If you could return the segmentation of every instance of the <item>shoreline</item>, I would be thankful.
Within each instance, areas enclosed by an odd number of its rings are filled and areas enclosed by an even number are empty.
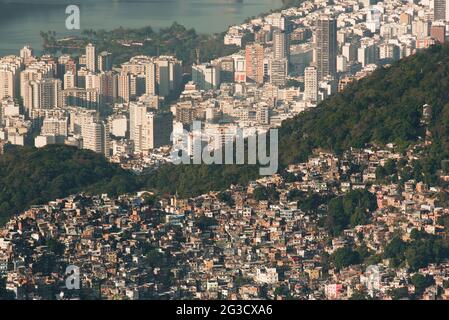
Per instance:
[[[227,31],[230,26],[239,25],[250,19],[263,17],[272,13],[281,12],[281,11],[295,6],[299,2],[296,0],[287,1],[281,0],[279,2],[280,7],[268,11],[264,11],[252,16],[249,16],[233,24],[229,24],[224,28],[215,32],[216,31],[208,32],[204,32],[198,31],[198,27],[188,27],[192,24],[188,22],[178,22],[177,19],[172,19],[167,25],[163,26],[154,27],[150,19],[149,23],[129,27],[118,24],[112,28],[84,28],[78,31],[75,34],[65,31],[57,34],[57,38],[72,38],[83,39],[83,31],[89,30],[111,32],[120,28],[123,28],[129,30],[137,30],[150,27],[158,33],[161,29],[168,28],[174,23],[178,23],[188,29],[193,29],[200,36],[209,36],[220,35]],[[4,56],[17,54],[17,53],[24,45],[31,45],[37,55],[41,55],[45,53],[45,49],[39,32],[43,32],[54,31],[50,29],[46,30],[37,30],[34,39],[41,38],[33,43],[25,41],[17,47],[12,47],[6,46],[0,55],[0,57]],[[3,40],[4,43],[8,44],[8,40]],[[37,46],[37,41],[40,44]],[[15,3],[11,4],[15,6]]]

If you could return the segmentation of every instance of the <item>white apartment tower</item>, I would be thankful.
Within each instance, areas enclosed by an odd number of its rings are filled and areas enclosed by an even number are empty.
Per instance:
[[[64,74],[64,90],[67,89],[75,88],[76,86],[76,75],[70,70]]]
[[[121,103],[126,103],[130,101],[131,97],[131,78],[130,74],[123,72],[118,76],[118,102]]]
[[[173,117],[171,113],[154,113],[148,110],[148,108],[142,103],[131,103],[130,108],[130,140],[132,140],[134,145],[134,151],[137,153],[147,153],[151,150],[166,145],[170,144],[170,137],[173,131]]]
[[[46,78],[35,80],[30,81],[25,84],[25,90],[24,101],[27,100],[26,109],[30,115],[32,110],[39,109],[52,109],[57,108],[61,106],[62,83],[60,79]]]
[[[213,65],[209,63],[205,64],[196,65],[192,66],[192,79],[198,86],[202,90],[214,90],[219,88],[220,84],[220,71],[219,66]]]
[[[145,66],[145,76],[146,94],[152,96],[156,95],[157,93],[157,65],[153,62],[148,62]]]
[[[288,60],[290,56],[290,43],[288,34],[280,29],[275,29],[273,32],[273,55],[275,60],[286,59]]]
[[[20,50],[20,59],[21,57],[25,65],[27,65],[32,61],[33,57],[33,51],[31,47],[30,46],[26,46]]]
[[[68,118],[66,117],[56,118],[58,117],[49,117],[44,119],[43,124],[41,130],[41,135],[48,135],[63,136],[67,137],[68,135]]]
[[[304,100],[309,101],[314,101],[314,102],[318,101],[318,73],[317,68],[313,67],[307,67],[305,70],[304,82],[305,82]]]
[[[7,97],[15,98],[18,97],[19,91],[19,86],[20,66],[14,64],[6,63],[0,63],[0,100]]]
[[[104,154],[107,158],[109,155],[109,150],[108,127],[103,121],[97,122],[94,121],[83,125],[82,130],[83,145],[83,149],[90,150],[97,153]]]
[[[86,67],[89,71],[94,72],[96,72],[97,68],[97,59],[96,48],[93,44],[89,43],[86,47]]]

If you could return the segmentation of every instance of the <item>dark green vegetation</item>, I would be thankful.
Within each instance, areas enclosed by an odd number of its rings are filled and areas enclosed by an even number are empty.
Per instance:
[[[446,237],[439,237],[415,230],[413,230],[411,234],[412,240],[408,242],[405,242],[398,237],[393,238],[386,246],[383,254],[384,258],[389,259],[390,263],[393,267],[403,266],[407,266],[416,271],[420,268],[426,266],[431,263],[438,263],[449,258],[449,239]]]
[[[0,278],[0,300],[6,300],[6,301],[15,299],[15,293],[6,289],[6,282],[4,278]]]
[[[335,198],[329,201],[328,210],[325,222],[325,226],[329,233],[335,236],[338,236],[345,229],[349,227],[354,227],[358,225],[364,225],[370,223],[371,213],[377,208],[376,197],[371,193],[365,190],[354,190],[340,197]]]
[[[376,71],[373,75],[351,85],[342,93],[337,94],[322,103],[316,108],[284,122],[280,132],[280,160],[283,165],[305,160],[315,149],[320,148],[339,153],[352,146],[361,147],[368,143],[383,144],[394,141],[398,146],[405,147],[419,140],[424,135],[424,128],[420,122],[423,104],[427,103],[433,106],[433,115],[429,128],[433,135],[433,144],[422,151],[423,155],[413,168],[404,168],[402,164],[389,164],[379,173],[379,179],[393,179],[397,172],[406,170],[414,179],[437,183],[436,174],[443,159],[449,159],[449,81],[449,46],[436,46],[404,60],[389,68]],[[29,149],[11,151],[1,158],[0,179],[2,187],[0,194],[0,212],[10,214],[34,204],[82,190],[115,193],[131,191],[138,187],[153,188],[163,193],[177,193],[181,196],[191,196],[214,190],[224,190],[231,184],[245,184],[258,176],[258,166],[222,165],[207,166],[203,165],[165,166],[136,182],[132,175],[106,163],[105,159],[66,147],[52,147],[37,151]],[[344,217],[341,227],[351,224],[351,217]],[[359,210],[355,220],[365,219]],[[73,156],[75,160],[66,162]]]
[[[361,263],[361,259],[360,255],[357,251],[353,251],[350,247],[344,247],[339,249],[338,249],[331,255],[330,260],[334,265],[337,270],[343,269],[342,268]]]
[[[232,184],[238,184],[243,185],[247,183],[258,176],[258,167],[247,165],[203,165],[167,165],[162,167],[148,175],[145,179],[144,185],[149,188],[157,189],[161,193],[169,193],[174,194],[177,192],[180,196],[185,197],[196,196],[210,191],[227,189]]]
[[[433,133],[433,144],[422,151],[421,160],[413,162],[413,168],[400,164],[388,164],[384,170],[379,169],[378,175],[379,179],[394,180],[399,170],[403,176],[434,184],[440,183],[436,176],[443,160],[449,159],[449,45],[433,47],[401,61],[388,68],[381,68],[368,77],[352,84],[345,90],[324,101],[316,108],[284,122],[279,132],[279,144],[280,162],[284,168],[288,164],[306,160],[317,148],[334,152],[338,154],[351,147],[363,147],[368,144],[383,145],[391,142],[396,144],[401,150],[421,140],[425,133],[425,128],[421,122],[422,106],[427,103],[433,106],[433,116],[428,128]],[[150,185],[155,188],[174,193],[177,189],[180,196],[228,188],[229,183],[244,183],[257,176],[257,171],[248,166],[217,166],[207,169],[202,166],[190,166],[188,167],[169,167],[158,172],[151,178]],[[168,181],[178,182],[166,184],[166,176],[174,177]]]
[[[0,222],[4,223],[10,216],[28,208],[30,205],[41,204],[60,197],[64,197],[73,193],[84,192],[119,194],[136,190],[137,186],[135,176],[115,165],[111,164],[101,155],[71,147],[53,145],[42,149],[11,147],[0,157]]]
[[[436,46],[399,62],[388,68],[381,68],[368,77],[349,86],[341,93],[335,95],[321,103],[317,108],[284,122],[280,132],[281,148],[281,160],[283,164],[306,160],[314,149],[319,148],[339,153],[351,147],[362,147],[369,143],[381,145],[392,142],[402,150],[424,137],[425,129],[421,123],[422,107],[426,103],[433,107],[432,119],[429,126],[434,138],[432,147],[425,151],[429,155],[421,160],[421,168],[422,178],[429,182],[435,182],[435,172],[439,168],[441,160],[449,158],[449,103],[449,46],[445,46]]]
[[[41,36],[47,51],[54,52],[60,50],[64,52],[75,52],[84,50],[86,44],[89,42],[95,43],[99,51],[107,50],[113,54],[114,60],[114,64],[120,64],[127,61],[132,57],[138,55],[148,55],[152,56],[163,55],[173,55],[183,61],[184,66],[191,66],[197,59],[196,49],[200,49],[200,61],[209,61],[218,57],[228,55],[234,53],[239,49],[235,46],[225,46],[223,43],[224,33],[219,34],[207,35],[197,34],[194,29],[188,29],[181,25],[175,22],[169,27],[154,31],[150,26],[138,29],[128,29],[121,27],[112,31],[98,30],[84,30],[81,38],[64,41],[57,40],[55,32],[41,32]],[[132,43],[142,43],[143,45],[132,45]]]
[[[275,186],[266,187],[260,186],[255,189],[253,194],[254,200],[255,198],[258,202],[259,201],[265,200],[274,203],[279,200],[279,194],[276,190]]]
[[[411,278],[411,282],[415,287],[415,291],[413,295],[409,294],[407,287],[401,287],[393,289],[389,291],[390,296],[395,300],[412,299],[419,299],[424,292],[426,288],[427,288],[435,283],[434,278],[429,275],[423,275],[419,273],[415,273]]]

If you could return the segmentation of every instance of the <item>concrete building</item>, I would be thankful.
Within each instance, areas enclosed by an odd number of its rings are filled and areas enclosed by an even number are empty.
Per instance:
[[[170,113],[157,113],[150,111],[143,103],[131,103],[130,108],[130,138],[134,144],[134,151],[137,153],[147,153],[151,150],[166,145],[170,145],[170,137],[173,131],[173,115]]]
[[[194,65],[192,67],[192,79],[198,86],[199,90],[215,90],[219,88],[220,84],[220,68],[215,65],[207,63],[208,64]]]
[[[270,78],[270,83],[277,86],[285,86],[286,84],[287,75],[288,71],[288,61],[285,57],[284,59],[272,59],[271,58],[269,67],[270,71],[269,70]]]
[[[97,57],[96,48],[93,44],[89,43],[86,47],[86,54],[85,52],[86,58],[86,67],[89,71],[93,72],[96,72],[97,70]]]
[[[434,0],[434,21],[442,20],[443,21],[449,21],[449,1],[447,0]]]
[[[285,31],[280,30],[282,29],[275,29],[273,32],[273,56],[275,60],[278,60],[285,59],[289,60],[290,56],[290,47],[289,34]]]
[[[336,59],[338,51],[337,44],[337,24],[335,19],[330,16],[324,15],[319,17],[316,27],[315,36],[315,61],[317,68],[319,81],[329,76],[335,77],[336,73]]]
[[[255,43],[246,46],[246,77],[247,81],[255,82],[259,84],[262,84],[264,80],[264,47],[260,44]]]
[[[317,102],[318,100],[318,89],[319,85],[318,80],[318,72],[317,68],[313,67],[309,67],[305,69],[305,74],[304,79],[305,85],[304,96],[304,100]]]
[[[90,150],[97,153],[104,154],[107,158],[110,152],[109,147],[108,130],[107,125],[103,122],[99,121],[99,122],[94,121],[94,122],[84,124],[82,128],[83,148],[84,149]]]
[[[98,56],[98,70],[101,72],[105,72],[112,71],[113,64],[112,57],[112,53],[106,51],[102,51]]]
[[[100,105],[99,102],[99,94],[97,90],[93,89],[88,89],[74,88],[72,89],[67,89],[62,91],[62,105],[64,108],[69,107],[80,107],[89,109],[98,110]]]

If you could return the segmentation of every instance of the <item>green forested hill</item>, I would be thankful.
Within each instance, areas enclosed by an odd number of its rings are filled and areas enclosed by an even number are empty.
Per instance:
[[[34,204],[40,204],[81,191],[100,193],[118,194],[136,190],[137,186],[135,178],[133,174],[107,162],[103,156],[92,152],[71,147],[52,145],[41,149],[10,147],[0,158],[0,221],[4,222],[10,216],[23,210]]]
[[[384,144],[393,142],[400,146],[404,147],[424,136],[424,129],[420,123],[422,112],[422,107],[425,103],[432,105],[434,112],[433,121],[431,127],[436,134],[437,142],[446,142],[448,134],[445,130],[449,108],[449,47],[436,46],[428,50],[403,60],[389,68],[380,69],[370,76],[349,86],[344,91],[321,103],[316,109],[284,122],[281,130],[282,160],[286,163],[305,159],[313,148],[322,148],[334,151],[338,153],[350,147],[361,147],[367,143],[375,143]]]
[[[284,165],[305,160],[315,148],[320,148],[338,153],[350,147],[361,147],[368,143],[383,144],[393,142],[403,149],[424,136],[425,129],[421,124],[422,106],[427,103],[433,106],[433,118],[429,127],[433,136],[433,142],[420,161],[419,166],[424,182],[436,183],[435,172],[440,168],[441,160],[449,159],[449,46],[436,46],[406,59],[388,68],[380,69],[370,76],[349,86],[344,92],[335,95],[323,102],[316,108],[284,122],[280,132],[280,162]],[[256,166],[185,165],[179,166],[167,165],[143,177],[137,177],[107,162],[103,156],[65,146],[50,146],[39,150],[28,148],[13,148],[0,157],[0,217],[6,217],[35,204],[81,191],[115,194],[134,191],[140,188],[154,188],[162,192],[178,193],[182,196],[191,196],[214,190],[221,190],[237,183],[244,184],[257,177],[258,170]]]
[[[433,144],[427,151],[428,155],[421,160],[423,179],[428,182],[435,182],[435,172],[439,167],[442,159],[449,159],[449,46],[435,46],[427,50],[405,59],[387,68],[381,68],[368,77],[349,86],[342,92],[324,101],[315,109],[302,113],[294,118],[284,122],[279,133],[280,162],[283,166],[293,163],[306,160],[313,150],[318,148],[339,153],[350,147],[362,147],[369,142],[381,145],[392,142],[397,144],[400,148],[405,148],[425,135],[425,129],[421,124],[422,106],[427,103],[433,106],[433,118],[430,128],[433,134]],[[211,188],[216,190],[228,187],[229,183],[245,182],[257,176],[257,169],[246,166],[218,166],[208,169],[203,166],[189,166],[187,167],[168,167],[154,173],[147,182],[149,186],[173,192],[177,190],[182,195],[190,195],[208,191]]]
[[[284,164],[305,160],[314,148],[321,148],[339,153],[350,147],[362,147],[367,143],[384,144],[392,142],[403,148],[415,142],[425,134],[425,129],[420,123],[423,104],[430,104],[433,108],[433,117],[429,128],[433,135],[433,144],[428,151],[428,156],[422,159],[423,170],[430,183],[434,180],[433,175],[443,159],[449,159],[449,46],[436,46],[405,59],[390,67],[380,69],[370,76],[349,86],[342,92],[321,103],[316,109],[304,113],[293,119],[284,122],[280,132],[281,159]]]

